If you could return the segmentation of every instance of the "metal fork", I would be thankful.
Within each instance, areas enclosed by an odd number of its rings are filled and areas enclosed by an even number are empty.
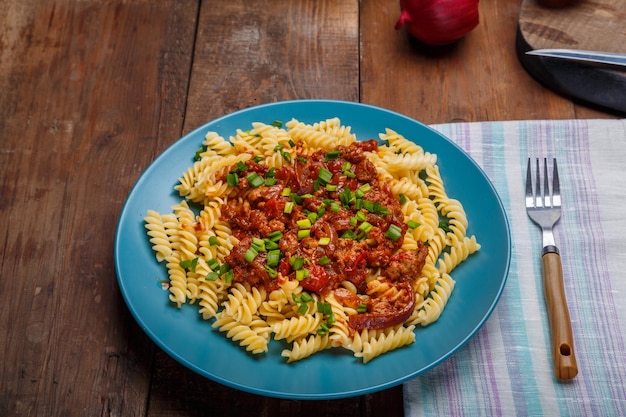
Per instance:
[[[536,159],[536,172],[535,189],[533,193],[533,179],[531,165],[531,160],[529,157],[527,169],[525,205],[528,216],[541,227],[543,244],[542,255],[542,268],[544,293],[547,308],[552,339],[552,351],[555,376],[560,379],[570,379],[575,377],[578,372],[574,350],[573,335],[568,307],[564,289],[562,267],[560,255],[554,239],[553,228],[561,215],[561,198],[556,159],[553,159],[553,177],[551,191],[548,176],[548,165],[546,157],[543,162],[543,192],[541,177],[539,158]]]

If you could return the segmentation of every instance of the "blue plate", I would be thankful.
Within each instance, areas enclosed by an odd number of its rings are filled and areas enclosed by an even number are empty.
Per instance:
[[[495,307],[502,293],[508,272],[511,254],[510,233],[503,206],[494,188],[482,170],[462,149],[441,134],[414,120],[390,111],[358,103],[318,100],[305,100],[274,103],[246,109],[219,118],[186,135],[161,154],[140,177],[127,199],[120,216],[115,241],[114,254],[120,289],[131,312],[141,327],[158,346],[178,361],[199,374],[230,387],[265,396],[295,399],[333,399],[361,395],[389,388],[422,374],[446,360],[472,338],[485,322]],[[147,237],[143,219],[148,208],[167,213],[180,199],[173,189],[182,173],[187,170],[207,131],[216,131],[227,139],[238,128],[246,130],[256,121],[270,123],[275,120],[287,121],[294,117],[308,124],[338,116],[344,125],[349,125],[360,140],[375,138],[388,127],[413,140],[426,150],[438,154],[438,163],[448,194],[462,202],[470,222],[469,234],[476,234],[482,249],[452,272],[457,285],[440,319],[430,326],[416,329],[416,343],[381,356],[364,365],[362,361],[343,349],[330,349],[301,361],[288,365],[280,354],[284,346],[278,342],[271,342],[269,354],[254,357],[211,327],[211,322],[201,320],[197,305],[186,305],[179,310],[168,301],[168,293],[161,289],[160,281],[167,277],[165,265],[157,263]]]

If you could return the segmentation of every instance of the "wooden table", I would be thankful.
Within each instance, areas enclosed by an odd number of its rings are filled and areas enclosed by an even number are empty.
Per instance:
[[[578,105],[543,88],[524,72],[513,52],[520,0],[484,1],[480,3],[481,25],[456,46],[439,49],[424,48],[411,41],[405,32],[392,29],[400,11],[396,0],[227,0],[80,0],[0,0],[0,252],[2,256],[0,287],[0,339],[5,349],[0,367],[0,416],[100,415],[127,416],[273,415],[394,416],[403,415],[401,387],[357,398],[310,402],[265,398],[233,390],[196,375],[157,348],[131,317],[118,288],[113,260],[113,242],[118,216],[130,189],[151,160],[182,135],[213,118],[249,106],[289,99],[322,98],[365,102],[397,111],[426,123],[528,119],[607,118],[616,116]]]

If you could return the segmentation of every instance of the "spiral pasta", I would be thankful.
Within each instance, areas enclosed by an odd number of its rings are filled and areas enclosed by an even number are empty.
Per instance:
[[[376,150],[364,152],[381,181],[385,181],[393,197],[399,200],[406,230],[399,251],[414,251],[423,244],[429,246],[423,267],[410,286],[401,288],[378,269],[373,267],[359,286],[348,280],[342,281],[337,290],[319,293],[305,291],[299,280],[280,277],[272,289],[235,280],[227,258],[240,242],[223,216],[222,208],[231,200],[256,198],[251,194],[235,194],[231,174],[253,160],[263,164],[270,170],[294,165],[294,159],[312,155],[319,150],[329,152],[356,143],[357,136],[336,117],[310,124],[293,119],[284,124],[254,122],[249,130],[239,129],[227,139],[214,132],[207,133],[194,162],[182,175],[174,188],[182,199],[165,215],[149,209],[144,217],[147,236],[157,261],[165,263],[168,279],[169,300],[178,307],[196,303],[201,319],[213,321],[212,327],[252,354],[267,354],[270,342],[290,345],[280,353],[288,363],[301,360],[328,348],[341,348],[367,363],[380,355],[415,342],[415,328],[433,323],[440,317],[454,290],[455,284],[451,272],[481,247],[476,237],[468,234],[469,222],[461,202],[448,196],[437,163],[437,157],[390,128],[379,134],[380,144]],[[403,323],[392,327],[355,329],[353,320],[375,299],[393,304],[408,294],[413,296],[414,306]]]

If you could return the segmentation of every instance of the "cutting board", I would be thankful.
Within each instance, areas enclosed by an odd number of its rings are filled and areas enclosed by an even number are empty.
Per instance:
[[[526,51],[546,48],[591,50],[611,52],[626,53],[626,0],[571,0],[566,7],[552,8],[544,6],[537,0],[522,0],[519,17],[516,50],[519,60],[527,71],[541,83],[563,95],[607,111],[626,114],[626,68],[619,69],[551,58],[526,55]]]

